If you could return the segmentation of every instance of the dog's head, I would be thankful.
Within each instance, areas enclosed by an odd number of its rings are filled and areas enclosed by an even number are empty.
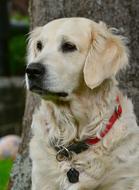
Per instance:
[[[126,47],[121,37],[113,34],[111,30],[102,22],[96,23],[88,19],[82,18],[66,18],[64,19],[60,19],[53,21],[42,27],[38,27],[31,33],[29,42],[28,55],[28,64],[26,70],[26,78],[27,88],[31,90],[44,96],[51,95],[59,97],[67,97],[76,91],[83,82],[88,88],[93,89],[101,84],[104,80],[112,77],[116,75],[116,73],[128,63],[128,52]]]

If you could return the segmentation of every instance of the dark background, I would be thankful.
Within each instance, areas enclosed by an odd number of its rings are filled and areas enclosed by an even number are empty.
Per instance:
[[[29,31],[28,3],[28,0],[0,0],[0,137],[4,136],[8,134],[14,134],[21,135],[21,131],[22,127],[21,126],[24,109],[25,98],[24,77],[25,60],[26,54],[27,34]]]

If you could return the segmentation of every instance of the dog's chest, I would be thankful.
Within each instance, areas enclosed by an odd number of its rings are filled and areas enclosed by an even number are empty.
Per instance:
[[[83,170],[85,170],[90,167],[91,167],[91,163],[89,158],[87,164],[86,162],[86,155],[88,155],[88,153],[83,153],[79,155],[73,155],[71,160],[68,159],[68,158],[61,162],[57,160],[56,156],[58,152],[55,150],[55,146],[62,141],[62,143],[66,143],[67,144],[77,137],[77,128],[76,128],[74,119],[68,110],[54,110],[52,111],[48,106],[48,109],[44,110],[43,106],[34,116],[33,121],[34,141],[38,144],[39,148],[37,149],[41,149],[40,153],[42,158],[46,164],[44,164],[48,167],[46,169],[53,173],[51,174],[54,176],[61,174],[61,178],[63,178],[59,180],[67,179],[69,177],[70,182],[75,182],[79,180],[79,175],[82,176]],[[32,151],[37,148],[32,147]],[[32,160],[36,160],[35,156]],[[42,165],[42,162],[38,164]],[[43,168],[43,165],[39,167]]]
[[[113,167],[113,163],[115,163],[115,156],[112,158],[112,155],[107,157],[104,153],[102,149],[93,148],[93,147],[86,151],[79,154],[73,156],[71,160],[64,160],[60,162],[56,159],[57,152],[54,147],[58,143],[57,139],[61,139],[63,136],[63,140],[68,144],[72,139],[76,138],[77,134],[76,126],[73,119],[71,114],[67,110],[63,112],[56,110],[52,111],[48,109],[41,111],[39,110],[39,114],[34,115],[34,125],[35,125],[34,129],[35,135],[34,137],[35,145],[32,146],[32,152],[39,149],[39,157],[44,161],[42,162],[38,161],[38,151],[36,153],[32,153],[32,160],[36,163],[35,167],[42,172],[45,179],[51,180],[49,176],[53,176],[53,184],[55,180],[59,184],[61,184],[67,190],[71,183],[75,183],[79,181],[85,182],[92,179],[99,180],[108,170]],[[111,157],[113,160],[111,163]],[[103,160],[102,158],[103,155]],[[107,167],[107,171],[106,170]]]

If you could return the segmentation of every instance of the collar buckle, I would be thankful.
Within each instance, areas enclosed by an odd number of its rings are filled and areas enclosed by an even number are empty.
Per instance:
[[[63,146],[59,148],[61,149],[57,152],[56,157],[57,161],[62,162],[60,161],[71,160],[72,158],[72,152],[67,149],[67,148]]]

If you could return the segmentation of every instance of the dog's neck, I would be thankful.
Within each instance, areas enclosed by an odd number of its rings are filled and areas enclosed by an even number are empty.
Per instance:
[[[116,85],[116,81],[114,80],[105,80],[100,86],[92,90],[88,88],[85,87],[84,90],[81,90],[81,93],[75,95],[75,97],[71,102],[70,107],[74,116],[76,119],[78,123],[78,132],[79,138],[86,138],[91,135],[91,137],[96,136],[99,131],[104,128],[112,114],[115,108],[116,102],[116,96],[118,95],[119,91]]]
[[[92,90],[86,87],[75,92],[72,97],[70,101],[66,102],[55,102],[51,103],[51,107],[52,107],[56,123],[54,124],[58,127],[59,131],[57,131],[55,138],[59,138],[57,135],[59,134],[63,144],[67,144],[73,140],[77,139],[79,140],[83,140],[89,137],[94,137],[98,135],[104,128],[114,111],[116,102],[116,95],[117,97],[119,91],[114,80],[107,80],[103,82],[103,84],[98,87],[97,88]]]

